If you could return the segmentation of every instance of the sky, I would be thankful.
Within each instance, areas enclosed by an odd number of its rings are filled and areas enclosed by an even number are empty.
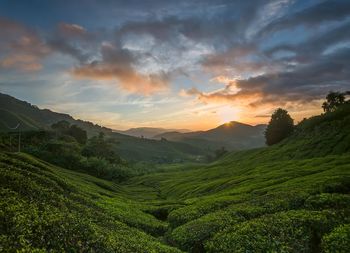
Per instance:
[[[277,0],[273,1],[255,0],[243,1],[227,0],[142,0],[73,0],[67,1],[49,0],[0,0],[0,91],[44,108],[66,113],[78,118],[121,130],[133,127],[156,127],[201,130],[212,128],[229,121],[238,121],[254,125],[268,122],[273,111],[280,107],[288,110],[296,122],[321,112],[321,105],[328,91],[344,91],[350,89],[350,1]]]

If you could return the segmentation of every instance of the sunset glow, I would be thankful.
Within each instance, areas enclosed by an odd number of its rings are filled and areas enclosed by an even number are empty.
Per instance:
[[[348,86],[350,78],[349,67],[349,19],[347,15],[348,1],[321,2],[317,1],[185,1],[150,1],[131,3],[120,1],[82,1],[75,0],[68,4],[63,1],[35,1],[0,1],[0,92],[9,94],[42,107],[70,114],[74,117],[92,121],[110,127],[120,129],[142,126],[201,129],[207,129],[232,120],[253,124],[266,123],[276,107],[286,108],[297,121],[321,111],[320,102],[330,90],[344,91]],[[318,15],[318,10],[326,9],[330,12],[327,16]],[[45,18],[44,22],[38,17]]]

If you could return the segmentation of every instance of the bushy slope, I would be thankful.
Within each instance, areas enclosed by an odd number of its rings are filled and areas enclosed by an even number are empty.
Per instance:
[[[17,131],[30,131],[42,129],[48,131],[52,130],[51,125],[59,121],[63,120],[76,125],[87,131],[89,137],[95,136],[102,132],[120,142],[116,146],[116,151],[125,159],[129,161],[144,161],[160,163],[168,163],[198,160],[198,157],[203,160],[205,155],[211,153],[211,151],[193,146],[189,143],[185,143],[170,141],[151,140],[117,133],[108,128],[102,127],[87,121],[78,120],[67,114],[54,112],[47,109],[41,109],[36,106],[24,101],[22,101],[8,95],[0,93],[0,133],[12,131],[8,127],[15,127],[19,122],[20,125]]]
[[[112,137],[119,142],[116,146],[116,152],[129,161],[150,161],[156,163],[169,163],[189,161],[203,160],[205,155],[211,153],[210,151],[203,149],[198,148],[192,145],[187,143],[163,140],[156,140],[152,139],[140,138],[124,135],[113,133]]]
[[[200,165],[169,166],[164,172],[135,177],[121,184],[116,184],[79,173],[52,166],[25,155],[2,153],[0,157],[1,181],[1,244],[4,250],[13,249],[39,249],[54,249],[58,251],[86,251],[91,248],[98,252],[177,252],[181,251],[198,252],[348,252],[350,237],[349,229],[350,219],[350,107],[344,107],[336,112],[314,117],[299,124],[294,134],[279,144],[270,147],[231,153],[214,163],[206,166]]]
[[[205,167],[190,167],[185,170],[154,174],[132,179],[132,184],[156,185],[159,193],[164,199],[180,201],[185,206],[169,211],[168,219],[171,228],[167,234],[168,242],[184,250],[194,252],[318,252],[343,252],[350,237],[345,228],[350,221],[350,109],[345,107],[334,113],[318,116],[302,122],[291,137],[279,144],[271,147],[233,153],[229,154],[217,162]],[[346,239],[338,240],[337,244],[331,243],[330,238],[339,233]]]
[[[167,224],[142,211],[141,206],[129,199],[118,197],[120,189],[111,183],[82,174],[69,171],[41,162],[26,155],[8,154],[0,153],[0,169],[1,173],[0,182],[1,187],[0,218],[0,252],[13,252],[17,250],[23,252],[43,252],[51,249],[55,252],[170,252],[179,252],[178,250],[164,245],[158,237],[166,230]]]

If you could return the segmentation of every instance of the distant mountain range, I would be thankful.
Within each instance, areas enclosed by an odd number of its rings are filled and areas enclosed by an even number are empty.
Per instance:
[[[218,148],[223,146],[231,150],[236,150],[252,148],[264,146],[264,131],[267,126],[262,124],[254,126],[234,121],[232,121],[221,125],[216,128],[205,131],[200,131],[184,133],[176,132],[177,131],[168,132],[154,136],[155,139],[163,139],[188,143],[196,146],[205,147],[209,149],[213,149]]]
[[[189,132],[185,129],[172,129],[141,127],[142,128],[134,128],[124,131],[117,131],[86,121],[75,119],[71,116],[67,114],[59,113],[46,109],[41,109],[36,106],[8,95],[0,93],[0,132],[7,132],[19,124],[21,125],[15,130],[26,131],[41,130],[48,130],[52,124],[61,120],[65,120],[86,130],[89,136],[97,135],[100,132],[104,132],[109,136],[115,138],[119,143],[117,150],[122,157],[128,160],[143,161],[181,161],[190,160],[194,161],[213,153],[216,149],[223,147],[229,150],[240,150],[264,146],[264,141],[263,132],[266,126],[262,125],[253,126],[237,122],[232,122],[224,124],[216,128],[206,131]]]
[[[137,137],[141,137],[153,139],[154,137],[167,132],[175,132],[183,133],[190,132],[190,130],[186,129],[167,129],[163,128],[145,127],[140,127],[136,128],[131,128],[127,130],[121,131],[123,130],[115,130],[115,132]]]

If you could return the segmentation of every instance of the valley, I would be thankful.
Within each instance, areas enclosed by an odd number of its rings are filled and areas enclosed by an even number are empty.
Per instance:
[[[160,169],[131,177],[121,182],[107,181],[77,171],[67,170],[26,154],[1,152],[1,202],[3,234],[1,244],[3,248],[16,248],[31,251],[49,248],[70,251],[89,249],[106,252],[231,252],[257,251],[262,252],[274,251],[301,252],[334,252],[334,247],[342,253],[347,247],[347,241],[337,241],[333,238],[346,238],[349,232],[350,180],[350,130],[349,106],[335,112],[313,117],[299,124],[293,135],[274,146],[229,153],[211,164],[184,164],[165,165]]]

